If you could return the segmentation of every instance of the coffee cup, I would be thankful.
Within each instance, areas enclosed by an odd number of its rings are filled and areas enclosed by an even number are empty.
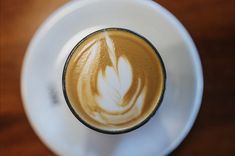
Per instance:
[[[78,120],[88,127],[99,132],[109,134],[118,134],[132,131],[143,125],[154,115],[161,103],[164,95],[166,78],[166,73],[163,61],[159,53],[150,41],[143,36],[130,30],[122,28],[106,28],[94,32],[90,34],[77,43],[69,55],[64,66],[62,82],[63,86],[63,91],[66,102],[71,111]]]

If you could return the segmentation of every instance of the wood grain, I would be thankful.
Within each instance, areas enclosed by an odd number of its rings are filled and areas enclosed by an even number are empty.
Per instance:
[[[202,106],[195,124],[192,130],[185,140],[171,155],[182,156],[194,155],[207,156],[209,155],[218,156],[224,155],[231,156],[235,155],[235,0],[180,0],[176,1],[168,0],[158,0],[157,2],[172,12],[185,26],[191,35],[195,42],[202,60],[205,85]],[[52,1],[42,0],[0,0],[0,29],[1,33],[0,38],[0,130],[0,155],[22,155],[26,156],[35,155],[54,155],[38,138],[30,126],[23,109],[20,93],[20,72],[24,54],[31,38],[38,27],[53,11],[67,2],[67,0],[56,0]]]

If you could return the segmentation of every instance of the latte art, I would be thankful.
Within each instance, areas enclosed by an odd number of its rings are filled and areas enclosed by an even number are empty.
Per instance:
[[[77,80],[77,91],[80,103],[85,112],[92,118],[97,121],[104,124],[119,124],[127,122],[137,117],[142,112],[142,108],[144,103],[145,91],[144,80],[141,79],[141,77],[136,77],[137,85],[138,86],[131,90],[133,94],[129,93],[133,84],[134,79],[133,74],[132,67],[126,56],[122,55],[118,57],[115,51],[115,45],[111,38],[109,37],[108,33],[102,33],[104,41],[95,41],[88,47],[82,51],[80,58],[77,62],[77,70],[80,71],[79,77]],[[100,58],[102,57],[107,57],[109,64],[104,64],[104,68],[98,68],[101,61]],[[80,64],[79,60],[86,60],[82,67]],[[101,51],[101,45],[105,46],[103,51]]]
[[[155,50],[150,44],[140,37],[130,32],[117,29],[108,29],[105,31],[99,31],[88,36],[76,46],[67,61],[65,77],[65,94],[68,98],[67,100],[72,111],[83,121],[92,127],[107,131],[116,131],[126,129],[143,122],[155,109],[161,100],[164,89],[164,70],[162,67],[160,56],[156,55]]]

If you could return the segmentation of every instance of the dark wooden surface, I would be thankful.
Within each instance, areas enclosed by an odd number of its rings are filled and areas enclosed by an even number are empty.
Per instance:
[[[202,106],[195,124],[192,130],[185,140],[172,154],[178,156],[198,155],[206,156],[210,155],[217,156],[235,156],[235,0],[159,0],[158,2],[172,12],[185,25],[195,42],[202,60],[204,75],[205,86]],[[0,137],[0,155],[44,155],[54,155],[38,138],[31,128],[23,110],[19,87],[21,65],[28,44],[32,36],[41,23],[56,9],[65,3],[67,0],[56,0],[52,1],[44,0],[0,0],[0,29],[1,33],[0,44]]]

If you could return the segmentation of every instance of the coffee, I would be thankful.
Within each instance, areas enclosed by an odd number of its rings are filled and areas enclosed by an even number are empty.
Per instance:
[[[165,70],[160,56],[155,48],[143,37],[129,30],[117,28],[109,28],[107,29],[100,30],[89,35],[76,45],[69,56],[65,65],[63,76],[63,83],[65,98],[71,110],[77,118],[89,127],[102,132],[109,133],[119,133],[134,129],[139,126],[152,116],[158,106],[161,102],[165,87]]]

